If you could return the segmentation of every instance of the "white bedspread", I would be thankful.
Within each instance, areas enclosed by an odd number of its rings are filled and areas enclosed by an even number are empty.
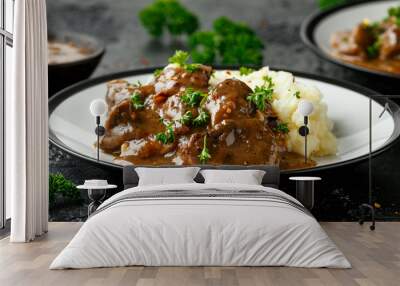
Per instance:
[[[88,219],[68,245],[51,264],[49,269],[105,267],[136,265],[155,266],[273,266],[318,267],[349,268],[350,264],[313,217],[290,205],[256,198],[207,198],[187,197],[183,199],[171,198],[158,198],[122,201],[112,205]],[[297,202],[290,196],[278,190],[255,185],[208,184],[182,184],[132,188],[117,194],[104,202],[100,208],[132,192],[155,190],[201,190],[213,188],[220,190],[261,190],[280,195]]]

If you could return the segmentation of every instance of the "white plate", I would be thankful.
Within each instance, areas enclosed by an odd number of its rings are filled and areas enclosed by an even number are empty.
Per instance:
[[[95,119],[89,111],[89,106],[92,100],[105,97],[106,91],[106,82],[112,79],[122,78],[132,82],[140,81],[145,83],[152,74],[147,70],[140,70],[111,75],[83,82],[61,92],[50,100],[50,116],[49,120],[50,132],[50,140],[56,145],[70,153],[92,161],[96,161],[96,151],[94,144],[96,140],[95,129]],[[314,76],[294,72],[298,81],[313,85],[320,89],[323,95],[323,100],[328,106],[328,116],[335,122],[334,133],[338,139],[338,152],[336,156],[312,158],[319,164],[314,169],[318,169],[340,165],[363,159],[369,152],[369,100],[368,96],[374,93],[363,88],[336,81],[324,79]],[[391,110],[396,111],[394,116],[386,112],[381,119],[377,118],[383,109],[382,103],[372,101],[372,131],[373,150],[377,151],[389,146],[398,137],[400,128],[398,106],[391,101]],[[101,153],[99,163],[116,167],[126,164],[122,162],[116,162],[111,155]],[[101,118],[102,122],[106,118]]]
[[[329,10],[315,13],[303,22],[301,29],[301,36],[306,45],[310,47],[315,52],[320,56],[334,63],[341,65],[364,72],[374,74],[381,75],[392,78],[400,78],[400,75],[370,69],[342,61],[330,55],[331,51],[330,39],[331,35],[338,31],[351,30],[366,18],[375,21],[381,20],[387,16],[387,10],[391,7],[400,5],[400,0],[391,0],[387,1],[383,0],[380,1],[371,1],[367,2],[343,5]]]

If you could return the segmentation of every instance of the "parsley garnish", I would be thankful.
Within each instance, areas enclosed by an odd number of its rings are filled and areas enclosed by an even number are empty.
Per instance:
[[[263,77],[264,82],[264,86],[256,86],[253,92],[248,96],[247,95],[247,100],[255,104],[257,108],[261,111],[265,111],[266,105],[266,101],[272,101],[272,96],[274,91],[273,88],[274,85],[271,78],[267,76]]]
[[[168,59],[168,62],[172,64],[176,64],[182,67],[183,66],[185,65],[189,58],[189,53],[186,52],[181,50],[177,50],[173,56]]]
[[[173,123],[171,122],[166,126],[166,130],[163,134],[162,132],[156,134],[155,140],[159,141],[164,144],[173,143],[175,140],[174,132],[173,127]]]
[[[286,134],[289,132],[288,124],[286,123],[279,123],[274,129],[275,131],[280,132]]]
[[[199,105],[203,99],[203,98],[207,97],[207,94],[200,91],[196,91],[192,88],[187,88],[184,93],[181,97],[181,99],[183,102],[191,107],[195,107]]]
[[[201,109],[198,116],[193,120],[193,125],[199,127],[207,124],[210,118],[210,115],[203,109]]]
[[[186,70],[191,73],[195,72],[196,71],[201,67],[199,66],[201,65],[197,64],[193,63],[195,64],[187,64],[184,66],[185,70]]]
[[[172,64],[176,64],[181,67],[185,69],[187,71],[191,73],[196,71],[200,68],[200,64],[192,63],[194,64],[188,64],[187,61],[188,61],[190,56],[189,53],[179,50],[175,52],[175,54],[171,57],[170,57],[168,61]]]
[[[240,67],[239,71],[241,76],[245,75],[249,75],[250,73],[254,72],[254,69],[246,67]]]
[[[156,69],[153,74],[154,76],[155,77],[161,76],[160,75],[163,71],[163,69]]]
[[[203,148],[201,152],[198,157],[199,157],[200,162],[204,164],[205,163],[210,159],[211,159],[211,156],[207,147],[207,136],[204,136],[203,147]]]
[[[300,91],[296,91],[293,95],[294,96],[298,99],[300,99]]]
[[[368,46],[366,50],[369,59],[370,58],[374,58],[378,57],[379,53],[380,47],[381,46],[379,40],[376,40],[372,45]]]
[[[135,110],[136,109],[140,109],[144,108],[144,103],[141,97],[140,93],[136,92],[134,92],[131,96],[130,101],[131,99],[131,103]]]
[[[193,118],[193,115],[191,111],[187,111],[180,119],[179,122],[184,125],[189,125]]]
[[[388,13],[389,17],[393,17],[396,18],[396,24],[399,25],[400,25],[400,6],[396,6],[398,7],[393,7],[389,8]]]

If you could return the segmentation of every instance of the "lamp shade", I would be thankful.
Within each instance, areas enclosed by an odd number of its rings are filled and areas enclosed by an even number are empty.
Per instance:
[[[97,100],[93,100],[90,105],[90,111],[93,116],[100,116],[104,114],[105,114],[106,110],[107,110],[107,106],[105,101],[101,99],[95,99]]]
[[[303,117],[308,116],[313,112],[314,108],[313,104],[309,101],[305,100],[301,100],[298,105],[298,111]]]

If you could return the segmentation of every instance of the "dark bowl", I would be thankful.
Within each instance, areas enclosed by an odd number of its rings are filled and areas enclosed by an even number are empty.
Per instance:
[[[355,0],[329,9],[315,12],[305,19],[302,24],[300,30],[300,35],[304,44],[320,57],[334,64],[360,72],[364,75],[368,76],[372,79],[379,80],[390,80],[387,84],[393,84],[400,79],[400,74],[393,73],[371,69],[344,61],[335,57],[334,57],[320,47],[317,43],[314,33],[318,26],[332,15],[338,14],[349,9],[357,9],[366,5],[374,5],[374,3],[379,4],[390,0]],[[368,18],[368,15],[364,16]]]
[[[91,50],[84,58],[78,60],[61,63],[52,63],[48,65],[49,91],[49,96],[51,96],[61,89],[83,80],[89,78],[96,68],[105,52],[105,47],[103,43],[91,36],[72,32],[54,32],[48,31],[48,41],[55,41],[63,43],[74,43],[77,47]]]

